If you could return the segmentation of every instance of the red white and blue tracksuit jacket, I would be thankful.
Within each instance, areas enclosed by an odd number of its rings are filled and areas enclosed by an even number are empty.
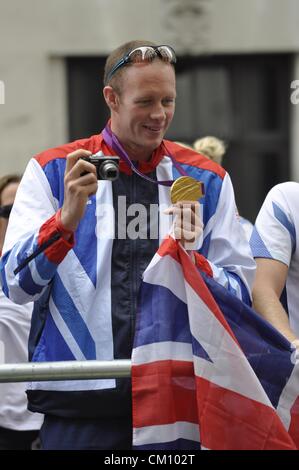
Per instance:
[[[10,219],[1,262],[1,277],[4,293],[17,304],[35,301],[29,345],[30,361],[105,360],[130,358],[134,333],[134,325],[138,290],[143,273],[169,229],[169,216],[160,211],[153,217],[150,209],[155,204],[165,208],[171,205],[169,187],[150,183],[134,173],[122,161],[120,176],[115,182],[100,181],[97,194],[89,198],[84,216],[72,240],[68,241],[61,237],[27,264],[17,275],[13,271],[58,231],[56,214],[64,201],[64,174],[67,154],[79,148],[90,150],[94,154],[101,151],[106,155],[114,155],[100,134],[43,152],[29,162],[18,191]],[[245,301],[250,303],[250,292],[255,269],[255,265],[237,215],[231,181],[224,169],[197,153],[169,141],[164,141],[154,153],[150,162],[140,164],[138,169],[157,180],[172,180],[181,176],[166,153],[171,154],[187,174],[203,182],[205,186],[205,195],[201,200],[201,213],[204,226],[203,237],[198,252],[202,261],[216,280]],[[30,410],[55,415],[85,417],[129,415],[131,411],[129,379],[103,379],[103,380],[35,382],[29,385],[28,396]],[[147,221],[136,239],[126,238],[126,227],[137,222],[134,203],[146,206]],[[125,222],[118,213],[118,204],[128,213]],[[107,233],[107,227],[114,228],[116,238],[101,235]],[[156,236],[148,236],[156,232]]]

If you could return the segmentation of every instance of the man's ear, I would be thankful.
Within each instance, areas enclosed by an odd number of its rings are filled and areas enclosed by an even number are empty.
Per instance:
[[[116,91],[110,86],[105,86],[103,90],[103,94],[107,105],[110,109],[111,110],[116,111],[119,103],[119,97]]]

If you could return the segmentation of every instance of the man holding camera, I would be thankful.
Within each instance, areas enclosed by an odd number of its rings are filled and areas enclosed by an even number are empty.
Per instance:
[[[24,175],[10,221],[2,262],[2,281],[5,294],[17,303],[35,301],[29,349],[31,361],[106,360],[130,358],[132,347],[138,291],[142,275],[169,230],[169,220],[175,215],[173,232],[189,252],[197,266],[206,270],[219,282],[245,301],[250,302],[250,292],[255,265],[237,217],[231,181],[223,168],[194,152],[163,138],[174,116],[176,93],[174,65],[176,61],[174,50],[168,45],[159,46],[147,41],[130,41],[112,52],[106,61],[103,93],[112,117],[101,134],[43,152],[31,160]],[[41,437],[43,449],[130,449],[132,441],[131,379],[104,379],[32,383],[28,392],[30,410],[45,413]],[[190,176],[204,183],[205,195],[200,202],[185,203],[181,200],[171,207],[170,185],[181,176]],[[113,163],[111,180],[99,179],[98,166],[112,155],[120,157],[119,168]],[[134,220],[135,210],[144,210],[146,218]],[[153,217],[153,206],[159,209]]]

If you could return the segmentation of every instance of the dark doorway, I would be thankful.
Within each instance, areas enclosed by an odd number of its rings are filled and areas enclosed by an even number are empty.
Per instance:
[[[96,134],[100,132],[106,123],[108,118],[109,114],[102,92],[103,86],[103,74],[105,61],[105,57],[98,57],[94,58],[88,57],[84,58],[72,57],[67,59],[68,91],[69,132],[69,137],[70,141]]]

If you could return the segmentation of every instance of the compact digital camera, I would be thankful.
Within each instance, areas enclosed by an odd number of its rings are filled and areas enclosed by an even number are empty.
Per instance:
[[[93,164],[96,168],[97,180],[106,180],[113,181],[117,179],[119,175],[119,162],[120,158],[117,156],[107,156],[103,154],[93,155],[86,157],[80,157],[84,160]]]

